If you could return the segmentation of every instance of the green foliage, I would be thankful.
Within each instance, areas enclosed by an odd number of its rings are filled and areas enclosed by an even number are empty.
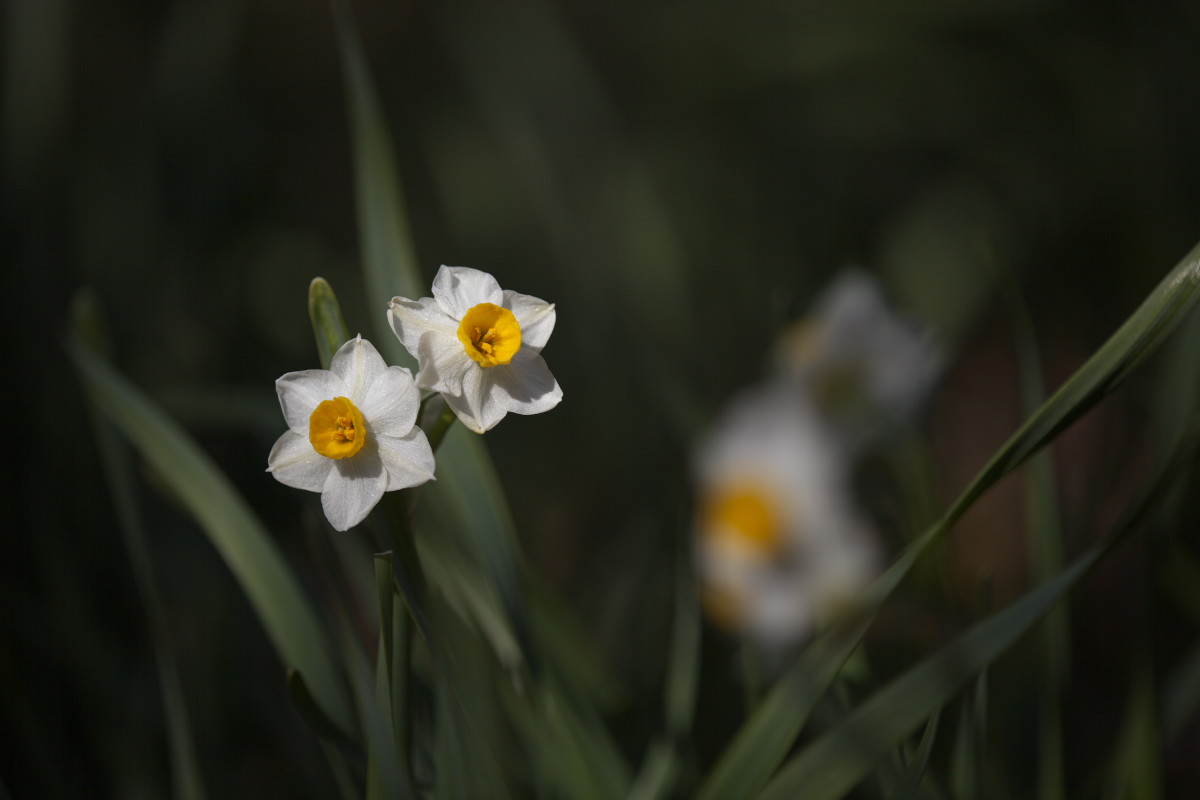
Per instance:
[[[73,353],[90,398],[101,412],[122,431],[190,511],[240,583],[284,664],[300,671],[324,714],[345,730],[352,728],[348,699],[335,667],[323,624],[273,540],[224,475],[209,458],[177,425],[130,383],[89,350],[78,346]]]
[[[19,600],[0,662],[7,735],[18,731],[15,794],[70,796],[93,784],[130,796],[240,796],[248,786],[342,798],[822,798],[1067,797],[1077,786],[1104,797],[1160,797],[1172,792],[1200,710],[1200,559],[1194,539],[1200,385],[1200,244],[1152,288],[1144,278],[1195,237],[1196,204],[1177,176],[1195,174],[1194,12],[1166,2],[1159,27],[1027,4],[883,3],[733,10],[695,5],[596,10],[538,3],[504,11],[467,1],[414,13],[333,2],[301,59],[261,58],[292,87],[239,80],[263,19],[236,0],[169,10],[156,46],[148,87],[156,104],[87,102],[65,114],[65,74],[100,81],[63,46],[73,13],[92,31],[98,13],[70,1],[13,0],[10,75],[34,77],[5,96],[6,209],[14,222],[13,263],[63,297],[54,266],[106,296],[123,354],[111,354],[89,294],[76,305],[67,349],[84,393],[63,382],[22,302],[12,302],[17,366],[17,422],[25,441],[5,583]],[[895,555],[879,578],[803,648],[768,653],[705,624],[687,482],[696,440],[840,262],[865,261],[907,313],[937,329],[949,364],[931,418],[879,436],[854,463],[857,498]],[[547,356],[568,398],[554,414],[510,422],[483,438],[463,428],[440,396],[425,396],[418,420],[437,453],[436,481],[388,495],[361,529],[332,535],[313,502],[263,476],[261,457],[281,427],[269,377],[328,363],[364,319],[387,363],[418,369],[387,325],[387,299],[425,297],[439,261],[479,265],[559,303],[560,323]],[[1023,567],[977,610],[961,563],[989,557],[961,529],[1014,486],[996,535]],[[218,597],[230,575],[262,627],[223,642],[229,610]],[[1087,633],[1096,607],[1126,646],[1099,667]],[[181,514],[193,517],[220,559],[191,571]],[[1092,670],[1111,674],[1082,728],[1071,715]],[[964,429],[1012,430],[1007,399],[1023,419],[1003,444],[962,442]],[[94,455],[76,428],[80,399],[93,413]],[[152,653],[157,686],[146,709],[141,649]],[[304,280],[315,351],[299,331]],[[257,639],[279,681],[264,691]],[[213,606],[178,601],[188,580]],[[38,675],[39,658],[79,665]],[[275,744],[303,726],[300,751]],[[62,503],[45,486],[70,488],[75,503]],[[338,71],[344,96],[324,97]],[[21,42],[52,41],[41,57]],[[254,735],[249,747],[228,710]]]

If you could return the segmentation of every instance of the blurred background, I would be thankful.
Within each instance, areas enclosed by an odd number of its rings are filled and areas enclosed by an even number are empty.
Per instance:
[[[568,606],[618,688],[604,719],[635,764],[658,715],[674,553],[689,533],[690,455],[696,438],[735,391],[763,377],[775,334],[804,313],[839,268],[855,263],[878,275],[898,307],[934,329],[948,356],[944,377],[912,435],[922,469],[903,487],[886,447],[861,475],[863,495],[891,555],[940,512],[1023,418],[1015,319],[1031,318],[1050,389],[1063,380],[1110,334],[1200,235],[1200,5],[1182,0],[1146,4],[943,0],[760,3],[427,3],[370,1],[353,4],[397,156],[416,253],[429,280],[442,262],[491,271],[504,286],[557,303],[559,326],[544,353],[566,396],[552,414],[509,418],[485,438],[512,507],[528,564]],[[283,429],[272,381],[285,372],[318,366],[305,304],[309,280],[320,274],[337,290],[350,331],[374,338],[389,297],[367,297],[360,267],[343,77],[329,5],[291,0],[8,0],[3,9],[4,319],[15,357],[3,389],[11,445],[0,580],[0,779],[14,797],[155,797],[166,791],[167,758],[152,647],[84,404],[65,346],[74,293],[92,289],[108,320],[115,364],[197,437],[255,507],[316,594],[321,523],[318,498],[283,487],[264,473],[267,451]],[[145,471],[140,494],[208,789],[213,797],[330,797],[331,780],[316,743],[290,706],[278,664],[237,585],[198,528]],[[1166,677],[1197,637],[1196,512],[1183,545],[1142,542],[1123,551],[1075,597],[1065,753],[1071,775],[1105,762],[1119,736],[1132,673]],[[876,631],[882,672],[926,651],[1031,586],[1027,492],[1010,479],[971,511],[916,589],[898,600]],[[1058,499],[1066,553],[1098,539],[1143,478],[1149,458],[1173,435],[1164,407],[1194,408],[1196,383],[1170,388],[1167,367],[1146,369],[1054,445]],[[732,642],[706,627],[696,753],[701,768],[719,752],[740,720]],[[1034,724],[1019,679],[997,679],[996,723],[1018,747],[998,770],[1017,788],[1029,779],[1020,731]],[[1164,785],[1179,797],[1200,786],[1196,720],[1162,745]],[[1195,322],[1177,340],[1197,342]]]

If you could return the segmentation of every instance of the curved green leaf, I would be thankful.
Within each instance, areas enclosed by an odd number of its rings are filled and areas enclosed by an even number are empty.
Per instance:
[[[378,312],[370,316],[376,322],[375,343],[389,363],[405,366],[416,372],[417,362],[400,344],[386,321],[387,302],[395,295],[418,298],[424,295],[426,284],[417,265],[389,133],[348,4],[343,0],[332,0],[347,93],[355,176],[356,210],[367,297],[379,303]]]
[[[324,713],[345,731],[353,729],[348,698],[333,661],[323,625],[275,543],[221,471],[187,434],[132,384],[84,347],[76,346],[73,355],[88,394],[97,407],[122,431],[189,509],[241,585],[282,662],[299,669]]]
[[[203,800],[206,796],[192,737],[192,729],[170,636],[170,626],[146,543],[146,535],[136,496],[136,488],[127,447],[119,438],[111,423],[93,409],[91,415],[98,447],[137,587],[146,611],[148,625],[154,648],[166,721],[174,796],[180,800]],[[73,323],[78,340],[97,353],[109,353],[107,332],[93,296],[85,291],[77,294],[73,304]]]
[[[1176,325],[1192,310],[1200,296],[1200,244],[1196,245],[1159,284],[1127,320],[1050,398],[1039,407],[1000,449],[940,519],[897,558],[893,565],[870,586],[861,601],[866,622],[859,618],[845,621],[817,639],[785,674],[738,733],[700,789],[700,800],[724,800],[752,796],[765,784],[795,742],[816,701],[836,675],[883,602],[905,578],[919,558],[946,535],[977,499],[1120,384],[1126,375],[1152,354]]]
[[[1132,531],[1136,530],[1169,489],[1183,467],[1194,462],[1200,445],[1200,428],[1195,428],[1129,507],[1107,541],[1097,545],[1060,574],[989,619],[972,627],[968,632],[934,656],[918,664],[854,710],[848,717],[789,761],[758,797],[762,800],[781,800],[798,797],[815,800],[840,797],[856,785],[891,748],[936,710],[942,707],[979,673],[1033,627]]]
[[[377,346],[390,363],[404,365],[416,371],[416,363],[399,342],[386,322],[386,302],[396,295],[417,298],[428,295],[428,285],[418,268],[388,129],[349,8],[345,0],[334,0],[333,6],[345,74],[354,159],[360,241],[368,296],[380,303],[377,319]],[[473,554],[480,559],[498,588],[505,612],[500,615],[518,640],[523,640],[528,632],[520,593],[519,566],[514,525],[487,450],[477,436],[459,426],[452,426],[438,450],[437,480],[423,489],[432,499],[422,506],[435,509],[446,533],[468,535]]]
[[[351,338],[344,321],[338,300],[330,284],[323,277],[316,277],[310,283],[308,298],[308,309],[321,365],[323,369],[328,369],[333,356],[342,345]]]

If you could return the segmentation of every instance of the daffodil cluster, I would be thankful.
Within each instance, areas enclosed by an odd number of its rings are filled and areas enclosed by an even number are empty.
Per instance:
[[[432,447],[417,421],[423,388],[441,393],[449,407],[466,426],[479,434],[494,427],[507,413],[534,414],[551,409],[561,401],[562,391],[539,353],[555,328],[555,306],[533,297],[501,289],[493,276],[471,268],[442,266],[433,283],[433,297],[416,301],[395,297],[386,313],[398,338],[420,364],[415,378],[407,368],[387,365],[373,345],[359,337],[345,343],[333,356],[329,370],[314,369],[285,374],[275,384],[288,429],[278,440],[268,456],[268,471],[287,486],[321,493],[324,514],[335,529],[344,531],[362,522],[386,492],[416,486],[434,478],[435,464]]]
[[[910,415],[931,387],[939,359],[928,337],[914,325],[894,315],[868,274],[854,270],[843,275],[817,304],[815,313],[785,333],[776,346],[775,373],[761,385],[745,392],[730,404],[697,451],[696,557],[705,608],[716,624],[754,640],[767,652],[778,652],[803,639],[852,604],[878,570],[882,554],[874,531],[853,500],[852,469],[865,442],[886,423]]]

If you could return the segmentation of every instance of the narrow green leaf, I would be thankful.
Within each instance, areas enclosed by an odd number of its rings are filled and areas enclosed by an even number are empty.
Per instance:
[[[1063,760],[1063,731],[1061,702],[1057,699],[1043,704],[1039,720],[1038,745],[1038,800],[1063,800],[1066,796],[1066,781]]]
[[[937,522],[900,554],[895,562],[867,590],[861,600],[866,623],[861,618],[849,619],[818,638],[785,674],[738,733],[700,789],[702,800],[730,800],[752,796],[765,784],[799,735],[816,701],[836,675],[881,605],[928,550],[942,540],[969,508],[984,493],[1120,384],[1124,377],[1154,351],[1170,331],[1192,310],[1200,296],[1200,245],[1196,246],[1160,283],[1126,321],[1093,356],[1019,427]]]
[[[391,682],[392,694],[391,717],[395,731],[396,749],[406,776],[410,782],[415,782],[412,765],[413,716],[410,712],[412,689],[412,626],[410,617],[404,613],[403,599],[393,591],[392,602],[392,646],[393,650]]]
[[[1050,612],[1041,627],[1043,675],[1038,687],[1039,724],[1038,729],[1038,800],[1063,800],[1066,791],[1063,767],[1061,717],[1062,690],[1069,674],[1069,598]],[[1063,537],[1053,457],[1048,449],[1030,459],[1027,476],[1031,500],[1029,513],[1036,578],[1042,582],[1060,571],[1063,563]],[[1012,291],[1012,306],[1021,383],[1022,405],[1026,413],[1033,413],[1044,399],[1045,391],[1041,359],[1032,320],[1014,285]]]
[[[542,680],[533,695],[506,696],[509,715],[521,734],[525,750],[532,755],[537,775],[537,783],[549,797],[572,797],[576,800],[616,800],[630,796],[633,784],[626,763],[599,719],[588,709],[577,705],[549,678]]]
[[[1200,626],[1200,561],[1195,558],[1187,547],[1178,543],[1172,543],[1163,559],[1164,563],[1160,572],[1160,578],[1168,593],[1177,606],[1188,615],[1194,625]]]
[[[1124,726],[1105,786],[1104,797],[1113,799],[1134,798],[1141,800],[1156,800],[1163,797],[1163,787],[1160,740],[1153,682],[1149,665],[1143,661],[1135,670],[1131,680],[1131,688]]]
[[[481,572],[480,568],[458,551],[450,537],[434,535],[422,536],[417,541],[419,553],[431,583],[439,588],[446,601],[462,618],[470,620],[478,631],[490,642],[497,657],[505,668],[511,671],[521,665],[523,659],[521,651],[496,589]]]
[[[651,741],[629,797],[648,800],[671,796],[679,770],[678,746],[691,731],[695,708],[699,675],[700,613],[698,596],[685,536],[680,538],[676,559],[675,600],[667,667],[664,678],[664,713],[667,735]]]
[[[890,800],[916,800],[920,795],[921,784],[924,777],[936,738],[941,712],[939,708],[928,720],[915,756],[909,765],[908,769],[890,796]]]
[[[842,632],[838,638],[828,635],[817,638],[801,655],[795,664],[781,677],[740,730],[698,792],[698,800],[720,800],[753,796],[764,784],[785,757],[817,702],[850,656],[869,624],[869,620],[860,620],[856,629]]]
[[[344,321],[338,300],[329,283],[324,278],[318,277],[311,280],[308,297],[308,309],[321,365],[323,369],[328,369],[333,356],[342,345],[351,338]]]
[[[203,800],[206,796],[192,737],[191,725],[169,634],[171,628],[161,597],[146,541],[146,535],[136,496],[136,487],[125,443],[120,440],[111,423],[92,407],[91,417],[98,448],[119,520],[123,538],[146,615],[157,664],[167,729],[172,777],[173,796],[182,800]],[[109,346],[100,312],[91,294],[81,293],[76,296],[73,306],[73,323],[79,342],[95,354],[108,353]]]
[[[367,752],[366,800],[403,800],[417,797],[405,776],[398,758],[393,727],[390,720],[391,711],[386,660],[382,652],[377,653],[375,670],[373,674],[358,642],[352,639],[348,630],[342,630],[342,649],[358,714],[365,735]]]
[[[428,637],[429,631],[425,608],[428,598],[428,581],[415,543],[412,522],[412,507],[419,489],[405,489],[394,493],[386,494],[381,503],[382,514],[375,513],[370,521],[378,542],[394,556],[389,560],[395,584],[399,588],[422,635]]]
[[[883,756],[935,709],[942,707],[969,681],[1042,619],[1090,570],[1147,517],[1186,466],[1194,463],[1200,443],[1200,427],[1195,428],[1129,507],[1106,542],[1096,546],[1060,574],[989,619],[972,627],[968,632],[934,656],[915,666],[853,711],[841,724],[806,747],[785,765],[760,795],[761,800],[779,800],[803,795],[808,800],[840,797],[856,785]]]
[[[649,746],[637,777],[628,795],[629,800],[654,800],[671,796],[672,787],[678,779],[679,761],[675,743],[665,738],[654,739]]]
[[[518,642],[527,650],[528,623],[520,583],[521,562],[516,542],[515,526],[502,488],[482,439],[461,425],[453,425],[447,433],[438,452],[438,480],[425,486],[429,501],[418,508],[418,521],[424,513],[437,522],[433,526],[463,539],[465,552],[477,559],[497,591]]]
[[[358,744],[329,719],[313,697],[302,674],[294,668],[288,668],[286,675],[286,684],[293,706],[308,725],[323,741],[347,755],[360,758],[363,754]]]
[[[194,516],[241,585],[283,663],[301,670],[324,713],[344,730],[352,730],[348,699],[332,658],[324,627],[279,550],[229,481],[178,425],[164,415],[148,398],[98,358],[79,346],[72,352],[90,398],[110,418],[168,484]]]
[[[416,361],[400,344],[386,321],[387,302],[396,295],[412,298],[424,297],[426,285],[416,261],[395,159],[387,126],[347,0],[331,0],[345,78],[354,163],[357,218],[367,297],[379,304],[378,313],[371,316],[376,322],[375,343],[388,362],[416,370]]]
[[[604,710],[615,709],[622,701],[622,691],[593,642],[583,632],[579,622],[536,574],[530,573],[527,578],[526,590],[534,639],[545,662],[554,666],[556,676],[562,681],[565,693],[586,699],[594,707]]]
[[[380,635],[382,639],[382,650],[387,669],[388,683],[387,687],[389,700],[394,689],[391,679],[394,673],[393,659],[394,655],[394,629],[392,616],[394,605],[394,581],[392,559],[392,553],[375,554],[374,561],[380,620]]]
[[[1161,707],[1167,741],[1172,741],[1196,715],[1200,710],[1200,641],[1198,641],[1172,672],[1165,685]]]
[[[836,798],[850,790],[896,742],[909,733],[933,709],[943,706],[981,669],[1013,643],[1085,575],[1103,552],[1097,548],[1052,581],[978,626],[938,654],[916,666],[854,711],[845,721],[792,759],[760,795],[765,800],[802,796],[806,798]]]
[[[981,775],[984,738],[986,723],[986,678],[987,672],[986,667],[980,672],[975,684],[976,690],[971,697],[963,699],[959,724],[955,739],[951,767],[951,785],[955,797],[961,800],[970,800],[981,795],[981,787],[986,779]]]
[[[513,765],[518,754],[513,750],[510,732],[504,722],[499,692],[500,682],[506,679],[487,643],[438,593],[430,595],[430,625],[434,634],[427,639],[434,665],[435,737],[433,758],[437,774],[435,792],[438,798],[472,800],[487,798],[506,798],[510,796],[509,777],[523,777],[523,770]]]
[[[1165,338],[1192,310],[1200,296],[1200,244],[1197,244],[1164,278],[1118,330],[1027,420],[993,458],[968,489],[952,511],[962,506],[954,521],[984,491],[1043,446],[1119,385],[1127,375],[1155,351]]]
[[[401,187],[389,133],[348,3],[342,0],[332,2],[345,75],[354,160],[360,242],[368,297],[380,302],[376,343],[389,362],[416,370],[416,362],[399,343],[386,321],[386,302],[395,295],[416,298],[428,295],[427,285],[419,269],[406,217]],[[422,505],[444,516],[442,529],[456,535],[466,535],[497,586],[519,641],[525,637],[527,628],[520,592],[519,567],[513,523],[491,461],[478,437],[460,426],[452,426],[438,450],[438,480],[423,489],[431,501]]]
[[[1174,337],[1167,352],[1150,416],[1155,453],[1166,453],[1200,414],[1200,313],[1188,318],[1178,336]],[[1161,512],[1165,520],[1173,519],[1191,498],[1182,484],[1166,501]]]
[[[678,740],[687,735],[691,730],[697,696],[701,628],[699,602],[688,547],[680,546],[677,558],[674,614],[665,689],[666,704],[665,713],[668,734]]]
[[[343,800],[359,800],[361,794],[352,777],[350,769],[342,753],[329,742],[321,741],[322,747],[330,764],[338,791],[338,796]]]

